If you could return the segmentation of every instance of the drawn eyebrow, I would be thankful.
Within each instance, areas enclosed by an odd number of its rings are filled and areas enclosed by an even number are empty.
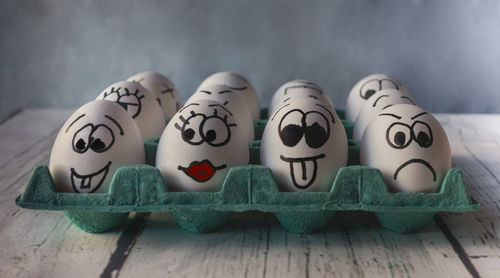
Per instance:
[[[123,137],[124,133],[124,132],[122,128],[116,120],[111,117],[107,115],[103,115],[110,120],[116,125],[117,125],[120,131],[120,135],[122,135]]]
[[[178,112],[182,112],[184,110],[188,107],[192,105],[199,105],[199,103],[191,103],[187,105],[180,109]]]
[[[308,97],[316,99],[318,99],[318,97],[311,95],[308,96]]]
[[[284,95],[286,95],[288,90],[290,89],[299,88],[306,88],[311,89],[317,91],[322,95],[323,93],[321,90],[313,86],[303,85],[298,85],[294,86],[288,87],[285,89]]]
[[[397,119],[401,119],[401,116],[396,115],[392,113],[383,113],[378,115],[379,116],[391,116]]]
[[[321,107],[327,111],[330,115],[333,123],[335,124],[335,119],[333,115],[330,111],[329,109],[328,109],[324,106],[320,104],[316,103],[316,105]]]
[[[382,95],[377,98],[374,103],[372,107],[375,107],[378,101],[383,97],[389,97],[389,95],[385,94],[386,95]]]
[[[284,107],[285,109],[285,107],[290,105],[290,103],[287,104],[281,107],[276,111],[271,119],[272,120],[274,120],[274,118],[278,112],[279,113]]]
[[[86,115],[87,114],[83,114],[79,116],[74,120],[74,121],[70,123],[70,125],[66,128],[65,132],[67,133],[73,124]]]
[[[413,120],[418,117],[422,115],[428,114],[428,112],[423,112],[421,113],[420,113],[412,117],[411,120]]]
[[[247,86],[241,87],[233,87],[226,85],[228,87],[233,90],[237,90],[241,91],[242,90],[246,90],[247,88]]]
[[[233,91],[231,90],[222,90],[224,91],[220,91],[219,94],[229,93],[233,93]]]
[[[390,104],[386,106],[381,109],[384,110],[389,107],[393,106],[393,104]]]
[[[287,98],[282,101],[283,103],[288,101],[292,98],[289,97]]]
[[[202,90],[200,90],[201,93],[212,94],[210,91]]]
[[[227,112],[232,116],[234,115],[226,108],[222,105],[220,104],[211,104],[207,106],[209,107],[213,107],[218,106],[225,110]]]
[[[417,104],[409,97],[407,96],[401,96],[401,98],[403,98],[407,99],[412,103],[415,105]]]

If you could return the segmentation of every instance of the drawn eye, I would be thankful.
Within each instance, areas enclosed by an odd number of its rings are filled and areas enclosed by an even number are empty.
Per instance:
[[[215,147],[224,145],[228,143],[230,139],[230,131],[229,127],[225,121],[225,120],[217,116],[211,116],[207,117],[200,128],[203,137],[208,144]]]
[[[289,147],[292,147],[298,144],[302,138],[304,134],[302,126],[302,119],[304,115],[301,111],[297,110],[291,110],[283,116],[280,122],[279,127],[279,135],[283,144]]]
[[[315,149],[320,147],[326,143],[330,135],[330,129],[327,118],[319,112],[314,111],[306,113],[305,120],[306,127],[305,128],[305,134],[306,142],[308,146]]]
[[[104,152],[108,150],[113,145],[114,141],[114,135],[111,129],[104,125],[100,124],[95,127],[95,128],[93,132],[91,133],[90,138],[90,148],[94,151],[98,153]]]
[[[138,116],[140,112],[141,107],[141,103],[140,100],[137,95],[123,95],[119,97],[119,98],[116,102],[126,110],[128,111],[130,115],[134,118]]]
[[[399,87],[397,83],[390,79],[384,79],[380,80],[380,90],[389,89],[399,89]]]
[[[380,85],[379,80],[375,79],[371,80],[370,80],[364,83],[360,90],[360,95],[363,99],[367,100],[369,98],[378,91],[380,90]]]
[[[431,130],[429,126],[425,123],[420,121],[416,121],[412,126],[412,130],[415,141],[419,144],[420,147],[427,148],[431,146],[433,141],[432,131]]]
[[[203,139],[201,132],[200,134],[201,126],[205,118],[205,116],[200,114],[191,114],[193,115],[184,120],[184,124],[183,124],[182,128],[180,128],[182,139],[188,143],[192,145],[197,145],[202,144],[204,140]],[[183,119],[182,117],[181,120]]]
[[[74,134],[72,142],[72,147],[75,152],[80,153],[84,153],[86,152],[88,148],[88,144],[90,140],[90,135],[92,131],[93,127],[93,125],[91,124],[87,124],[81,128]]]
[[[386,139],[390,146],[396,149],[402,149],[408,146],[410,143],[412,139],[411,134],[411,129],[408,125],[400,123],[393,123],[388,129],[386,133]]]

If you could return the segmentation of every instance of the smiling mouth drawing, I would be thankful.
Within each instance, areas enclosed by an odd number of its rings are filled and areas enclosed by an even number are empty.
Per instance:
[[[317,160],[325,157],[324,153],[316,156],[311,157],[299,158],[287,158],[280,154],[280,159],[284,161],[289,163],[290,167],[290,173],[294,186],[300,189],[307,189],[315,180],[317,172]],[[295,174],[298,174],[300,178],[298,180]]]
[[[111,164],[110,160],[103,168],[91,174],[85,175],[78,174],[74,168],[70,168],[71,174],[71,181],[74,191],[80,193],[92,193],[99,189],[104,181],[106,177],[109,170]],[[92,185],[92,180],[98,180],[97,184]]]
[[[393,179],[396,180],[399,173],[403,168],[411,164],[415,163],[419,163],[424,165],[425,166],[432,172],[433,176],[433,181],[436,181],[436,175],[435,171],[431,165],[426,161],[421,159],[411,159],[399,166],[397,170],[395,171]]]
[[[194,180],[199,182],[203,182],[207,181],[214,175],[216,171],[227,167],[226,163],[220,166],[215,166],[208,160],[204,160],[200,162],[196,161],[191,162],[189,166],[187,167],[178,166],[178,169],[184,172],[188,176]]]

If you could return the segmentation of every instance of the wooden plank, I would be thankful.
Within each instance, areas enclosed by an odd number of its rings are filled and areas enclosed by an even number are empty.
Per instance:
[[[0,126],[0,143],[2,155],[1,160],[3,165],[0,169],[0,247],[0,277],[57,277],[61,276],[80,277],[98,277],[108,263],[110,255],[117,249],[117,242],[121,235],[120,230],[104,234],[95,235],[82,232],[60,212],[24,210],[17,207],[14,202],[15,197],[21,193],[32,169],[38,163],[47,163],[51,147],[60,126],[70,114],[71,110],[26,110]]]
[[[450,141],[452,149],[453,163],[461,168],[467,183],[470,194],[481,203],[480,211],[473,213],[450,213],[442,214],[443,220],[457,239],[481,277],[500,277],[500,115],[438,115],[438,119],[442,122]]]

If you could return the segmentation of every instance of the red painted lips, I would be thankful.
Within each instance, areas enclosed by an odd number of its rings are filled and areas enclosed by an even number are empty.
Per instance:
[[[187,167],[178,166],[178,169],[183,171],[187,175],[196,181],[200,182],[204,182],[209,180],[215,173],[218,170],[226,168],[227,167],[226,163],[220,166],[215,166],[208,160],[204,160],[200,162],[196,161],[191,162],[189,166]]]

